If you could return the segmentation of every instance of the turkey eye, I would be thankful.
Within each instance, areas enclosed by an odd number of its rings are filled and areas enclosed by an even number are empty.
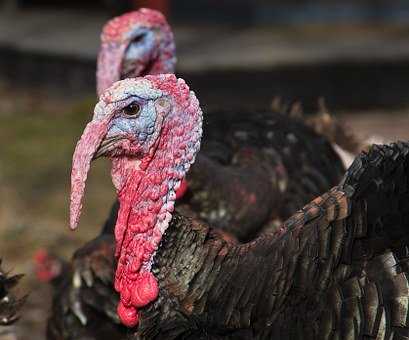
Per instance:
[[[136,103],[131,103],[131,104],[127,106],[123,109],[124,113],[128,116],[137,116],[139,113],[141,109],[140,105]]]
[[[145,35],[143,32],[142,34],[140,34],[133,38],[131,43],[138,43],[142,41],[144,39]]]

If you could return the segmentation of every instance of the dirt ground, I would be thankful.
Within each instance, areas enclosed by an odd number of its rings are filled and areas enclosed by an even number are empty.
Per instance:
[[[17,102],[9,91],[0,88],[0,195],[2,199],[0,206],[0,256],[3,260],[4,268],[15,273],[24,273],[25,277],[19,286],[21,295],[30,293],[17,328],[19,339],[43,339],[45,322],[50,306],[51,288],[37,281],[33,269],[33,256],[40,249],[47,249],[65,258],[70,258],[73,250],[96,235],[113,200],[114,194],[109,174],[109,168],[103,161],[95,166],[90,180],[82,223],[77,233],[68,230],[68,201],[70,162],[75,142],[81,132],[86,120],[90,117],[94,103],[94,98],[81,100],[77,103],[52,102],[45,94],[21,93]]]
[[[20,339],[43,339],[46,316],[49,312],[51,291],[48,286],[37,281],[33,269],[33,257],[37,250],[45,248],[67,259],[85,241],[94,237],[106,216],[113,198],[114,193],[109,174],[109,167],[102,159],[93,167],[87,191],[83,216],[79,230],[75,232],[69,231],[67,222],[70,161],[75,143],[91,113],[94,98],[83,99],[74,104],[70,103],[52,102],[40,94],[21,93],[17,103],[8,91],[0,88],[0,193],[2,198],[0,208],[0,255],[6,268],[16,273],[26,273],[20,288],[21,294],[29,293],[29,298],[22,312],[22,317],[16,327]],[[392,111],[381,110],[368,112],[339,112],[335,113],[361,138],[376,136],[377,141],[391,141],[399,139],[409,139],[409,108]]]

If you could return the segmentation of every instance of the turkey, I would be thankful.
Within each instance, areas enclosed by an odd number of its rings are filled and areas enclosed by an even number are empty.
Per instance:
[[[10,339],[14,339],[14,329],[10,326],[17,321],[19,317],[19,312],[21,308],[25,301],[25,297],[19,298],[14,295],[12,291],[16,286],[20,280],[24,275],[10,275],[2,269],[2,262],[0,259],[0,338]]]
[[[276,112],[219,111],[207,115],[202,150],[197,157],[196,162],[183,184],[187,183],[187,190],[179,189],[176,195],[181,197],[177,202],[178,207],[185,215],[200,219],[221,231],[220,235],[227,240],[245,242],[264,232],[271,232],[300,207],[338,183],[344,172],[342,162],[325,137],[317,134],[300,119]],[[142,9],[113,19],[106,24],[101,35],[101,48],[98,60],[97,81],[99,94],[115,81],[124,77],[173,71],[175,64],[175,47],[172,32],[164,17],[155,10]],[[100,236],[85,245],[86,251],[77,250],[72,263],[76,284],[72,283],[70,295],[80,298],[79,289],[92,287],[95,282],[105,281],[105,273],[112,272],[112,268],[105,268],[105,264],[113,263],[103,259],[107,238],[112,240],[118,205],[114,205],[110,220],[104,227]],[[67,309],[74,310],[83,325],[88,321],[80,307],[81,300],[64,300]]]
[[[74,152],[71,181],[70,224],[74,229],[79,222],[87,174],[93,159],[104,156],[112,160],[112,179],[117,190],[120,207],[115,229],[116,256],[117,262],[114,287],[119,293],[118,313],[123,323],[131,328],[127,338],[140,339],[317,339],[350,338],[402,339],[409,336],[408,310],[409,178],[409,142],[374,147],[357,157],[339,185],[314,200],[291,217],[274,233],[261,235],[252,242],[237,245],[227,241],[206,224],[174,212],[175,192],[199,149],[202,126],[202,113],[195,96],[184,82],[170,74],[119,81],[104,93]],[[64,319],[53,316],[52,324],[55,330],[64,326]],[[97,289],[89,292],[97,295],[105,291]]]

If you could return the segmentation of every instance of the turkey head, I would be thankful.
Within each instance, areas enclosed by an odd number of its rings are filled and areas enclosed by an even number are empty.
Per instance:
[[[150,74],[173,73],[176,61],[175,52],[175,46],[173,34],[165,18],[159,11],[143,8],[136,11],[130,12],[109,21],[104,27],[101,36],[101,45],[97,63],[97,91],[99,95],[116,81],[127,78],[142,76]]]
[[[96,107],[92,121],[88,124],[74,151],[71,179],[70,225],[72,229],[78,225],[87,174],[92,160],[101,156],[108,156],[112,161],[112,179],[117,191],[120,207],[115,228],[117,266],[115,278],[115,288],[120,294],[118,313],[123,323],[128,326],[135,326],[138,322],[138,309],[155,300],[158,294],[158,284],[151,270],[153,256],[170,221],[174,206],[176,191],[199,150],[202,131],[202,113],[196,98],[184,81],[172,75],[157,75],[119,81],[105,91]]]

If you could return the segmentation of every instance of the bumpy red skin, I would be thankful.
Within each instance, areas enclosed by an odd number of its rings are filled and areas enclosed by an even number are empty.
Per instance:
[[[175,69],[176,57],[174,38],[172,31],[165,18],[159,11],[143,8],[136,11],[130,12],[109,21],[104,27],[101,36],[101,46],[97,63],[97,93],[99,95],[116,81],[120,80],[122,61],[127,47],[131,41],[132,37],[132,31],[142,27],[156,31],[156,45],[150,60],[138,60],[139,65],[134,72],[133,77],[144,76],[144,71],[148,71],[151,74],[159,74],[174,73]],[[145,69],[148,64],[150,65],[148,70]]]
[[[120,294],[120,303],[117,310],[122,322],[130,328],[138,323],[138,310],[156,299],[159,292],[158,282],[150,270],[155,252],[170,221],[178,188],[181,182],[199,150],[202,131],[202,115],[197,99],[182,79],[177,80],[174,75],[144,76],[157,89],[161,90],[169,106],[155,102],[156,117],[153,135],[157,134],[152,145],[134,144],[127,139],[122,142],[128,152],[128,156],[116,156],[112,158],[112,179],[117,190],[120,207],[115,228],[116,250],[118,265],[115,277],[115,288]],[[76,148],[73,159],[70,222],[73,229],[77,225],[82,205],[81,200],[84,193],[86,177],[92,157],[103,140],[114,113],[104,104],[100,103],[96,108],[93,121],[88,124]],[[136,80],[125,80],[115,84],[101,97],[106,103],[115,102],[109,97],[119,93],[127,93]]]

